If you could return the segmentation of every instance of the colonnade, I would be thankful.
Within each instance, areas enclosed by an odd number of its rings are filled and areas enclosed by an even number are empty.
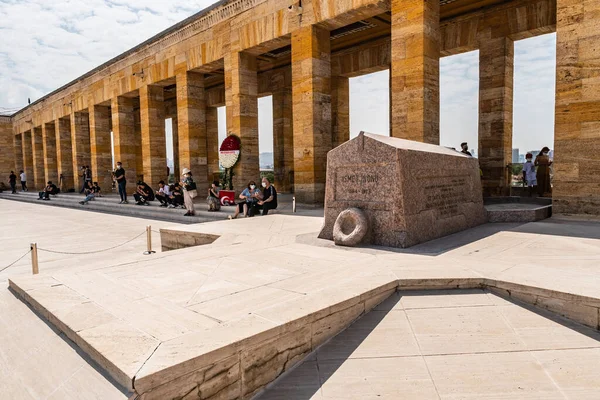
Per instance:
[[[140,177],[153,186],[166,177],[165,118],[172,118],[176,174],[184,167],[191,168],[203,190],[218,172],[217,106],[227,106],[227,133],[239,136],[242,144],[241,159],[235,169],[234,189],[240,191],[248,181],[259,177],[258,96],[273,95],[273,127],[275,182],[280,191],[294,191],[299,202],[318,203],[324,199],[327,151],[349,139],[349,77],[385,69],[390,69],[390,136],[439,144],[439,57],[479,49],[479,160],[483,175],[484,195],[508,195],[511,181],[506,166],[511,163],[514,41],[558,30],[556,181],[565,188],[580,178],[581,171],[568,142],[569,130],[577,133],[577,140],[595,148],[599,140],[592,134],[598,107],[595,74],[599,57],[591,46],[599,35],[598,23],[579,24],[576,9],[589,16],[600,0],[516,0],[496,3],[461,15],[451,2],[428,1],[392,0],[388,2],[362,0],[351,6],[349,2],[305,1],[303,15],[292,14],[278,2],[267,0],[258,8],[249,0],[233,0],[222,9],[208,11],[205,23],[223,22],[198,33],[183,29],[178,35],[198,40],[177,42],[174,36],[162,45],[157,38],[156,55],[130,64],[121,63],[96,83],[73,91],[51,110],[38,109],[28,121],[24,114],[15,128],[15,165],[22,164],[37,188],[62,173],[66,186],[80,187],[79,167],[90,164],[94,177],[102,186],[110,185],[111,158],[110,131],[114,135],[115,159],[124,163],[130,181]],[[387,26],[375,37],[336,48],[333,32],[372,17]],[[275,55],[266,61],[264,55],[274,51],[289,54],[279,64]],[[584,202],[582,193],[574,202]],[[560,188],[565,197],[574,196]],[[248,14],[234,14],[238,8]]]

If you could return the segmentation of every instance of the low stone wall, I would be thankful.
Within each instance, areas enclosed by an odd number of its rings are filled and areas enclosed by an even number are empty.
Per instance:
[[[600,331],[600,299],[549,290],[508,282],[484,278],[463,278],[399,279],[387,276],[380,276],[373,280],[360,280],[360,284],[316,293],[298,301],[276,305],[214,329],[211,335],[220,339],[213,343],[205,343],[199,339],[197,344],[189,348],[190,358],[180,362],[172,362],[170,366],[156,366],[147,370],[143,367],[132,379],[94,349],[69,326],[69,322],[59,320],[35,299],[35,291],[29,293],[9,279],[10,287],[54,326],[63,332],[97,363],[119,382],[136,392],[138,400],[171,399],[201,399],[205,400],[228,399],[249,399],[254,397],[280,376],[300,362],[322,345],[397,291],[487,288],[496,294],[553,312]]]
[[[160,229],[161,245],[161,251],[167,251],[202,245],[211,244],[221,236],[215,235],[210,234],[185,231],[181,231],[168,229]]]
[[[515,283],[485,279],[485,286],[492,292],[501,296],[510,298],[558,314],[581,324],[600,331],[600,299],[544,289]]]

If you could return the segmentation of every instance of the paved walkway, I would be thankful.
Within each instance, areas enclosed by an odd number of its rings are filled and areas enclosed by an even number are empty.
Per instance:
[[[554,290],[598,298],[600,291],[600,224],[555,219],[529,224],[491,224],[404,250],[376,248],[340,248],[327,241],[316,239],[322,218],[275,215],[267,217],[215,222],[190,226],[151,222],[154,229],[165,227],[219,234],[220,238],[212,245],[144,256],[145,240],[143,236],[106,253],[74,255],[40,252],[40,274],[28,288],[60,314],[81,322],[80,330],[109,351],[117,350],[114,355],[128,373],[134,374],[143,366],[150,373],[174,362],[181,362],[198,350],[196,338],[218,338],[232,321],[251,317],[268,327],[315,305],[335,301],[336,293],[362,293],[367,287],[405,278],[442,278],[455,279],[485,277],[518,282]],[[122,243],[141,233],[150,221],[81,211],[50,208],[0,200],[1,240],[6,265],[26,252],[30,242],[37,241],[41,248],[70,252],[93,251]],[[47,357],[35,349],[27,360],[32,368],[53,368],[62,355],[73,351],[67,341],[64,346],[54,346],[60,354]],[[27,391],[26,367],[17,370],[14,366],[21,358],[0,357],[0,370],[20,374],[9,390]],[[35,337],[56,337],[55,333],[15,298],[8,309],[21,310],[22,323],[43,324]],[[0,281],[13,276],[22,283],[29,282],[30,261],[26,258],[0,274]],[[10,337],[15,348],[27,348],[33,339],[25,331],[11,332],[4,323],[0,337]],[[65,385],[65,377],[41,382],[35,398],[44,398]],[[74,312],[83,303],[103,310],[90,319],[86,311]],[[133,352],[117,351],[119,341],[136,344]],[[99,387],[107,385],[107,381],[97,378]],[[158,237],[154,237],[154,248],[159,249]],[[155,353],[158,343],[172,343],[163,346]],[[127,326],[127,332],[113,328]],[[144,364],[152,354],[153,362]]]
[[[600,395],[600,333],[561,318],[517,305],[487,292],[473,291],[433,291],[404,293],[398,292],[311,355],[304,362],[278,381],[258,399],[262,400],[355,399],[359,400],[408,399],[599,399]]]
[[[0,399],[38,399],[75,400],[98,399],[107,400],[128,398],[125,394],[109,379],[88,362],[84,354],[66,338],[49,325],[7,289],[7,276],[29,276],[31,272],[31,259],[29,255],[0,274],[0,383]],[[28,251],[30,242],[37,242],[40,247],[67,252],[85,252],[113,246],[126,241],[144,231],[147,224],[151,224],[156,229],[174,224],[81,211],[46,207],[23,203],[0,200],[0,244],[2,248],[0,270]],[[142,261],[146,238],[142,236],[128,244],[108,252],[84,255],[39,253],[41,274],[48,274],[70,266],[81,270],[108,264]],[[156,234],[153,239],[154,247],[160,249],[160,239]]]

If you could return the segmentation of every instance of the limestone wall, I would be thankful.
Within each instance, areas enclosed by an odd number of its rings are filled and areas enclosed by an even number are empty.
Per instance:
[[[600,215],[600,23],[597,16],[600,9],[600,0],[558,0],[556,111],[554,172],[553,186],[553,210],[557,213]]]
[[[6,183],[11,170],[15,170],[15,154],[13,149],[15,148],[13,129],[11,118],[0,116],[0,181]]]

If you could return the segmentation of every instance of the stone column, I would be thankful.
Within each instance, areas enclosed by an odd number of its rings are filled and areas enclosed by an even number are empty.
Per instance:
[[[556,106],[554,157],[552,190],[553,204],[553,213],[584,214],[600,215],[600,105],[600,0],[557,0],[557,57]],[[551,144],[544,144],[548,147],[552,148]]]
[[[57,158],[57,167],[59,178],[62,173],[63,180],[61,190],[67,190],[75,188],[74,181],[74,165],[72,151],[71,129],[70,118],[60,118],[55,121],[55,123]]]
[[[178,117],[176,113],[171,116],[172,122],[172,131],[173,153],[173,170],[170,172],[173,173],[175,179],[179,179],[181,175],[180,170],[179,147],[179,136]]]
[[[218,135],[218,109],[215,107],[207,107],[206,112],[207,157],[208,165],[208,171],[209,181],[214,180],[220,171],[219,168],[219,144],[220,146]]]
[[[480,58],[479,111],[479,161],[482,172],[482,184],[484,196],[506,196],[510,194],[511,175],[506,166],[512,162],[513,77],[514,47],[512,40],[505,37],[495,39],[480,40],[480,47],[479,54]]]
[[[34,184],[27,186],[31,188],[37,190],[42,190],[46,184],[45,180],[43,146],[42,127],[36,127],[32,129],[31,141],[32,145],[33,165],[33,179],[30,181]],[[28,175],[28,181],[30,179]]]
[[[292,33],[292,78],[293,116],[294,176],[294,190],[298,201],[302,203],[322,203],[324,199],[326,175],[326,154],[332,147],[331,88],[330,39],[328,30],[315,26],[309,26],[297,30]]]
[[[83,183],[81,168],[86,165],[91,165],[90,150],[90,139],[89,116],[88,112],[73,112],[70,117],[71,133],[72,155],[73,160],[74,182],[76,193],[81,190]]]
[[[140,88],[140,112],[144,177],[144,181],[149,185],[154,188],[158,187],[158,181],[166,179],[166,166],[167,168],[166,155],[165,123],[164,112],[164,91],[163,87],[151,85],[147,85]]]
[[[111,192],[112,184],[112,153],[110,131],[111,133],[111,111],[109,106],[94,105],[90,107],[89,120],[90,132],[91,166],[92,177],[93,181],[97,181],[100,186],[105,193]]]
[[[195,176],[195,180],[199,193],[206,193],[208,188],[207,146],[206,135],[206,108],[204,84],[204,77],[203,73],[187,72],[183,71],[176,76],[177,88],[177,110],[179,153],[179,169],[189,168]]]
[[[54,122],[42,124],[42,138],[44,162],[45,178],[45,182],[52,181],[55,185],[59,186],[59,177],[57,167],[57,157],[56,142],[55,123]]]
[[[285,90],[272,93],[273,105],[273,138],[275,187],[280,192],[288,193],[293,191],[292,183],[293,179],[294,162],[293,129],[292,106],[292,96],[291,87]]]
[[[241,52],[234,52],[226,55],[225,60],[225,79],[227,114],[227,126],[228,134],[236,134],[241,140],[241,152],[240,159],[234,170],[234,189],[239,192],[244,189],[250,180],[258,181],[260,176],[259,161],[258,130],[258,104],[257,95],[258,89],[257,62],[254,56]]]
[[[439,145],[439,61],[440,55],[439,0],[391,0],[392,23],[391,30],[391,99],[391,136]]]
[[[29,185],[33,191],[34,187],[34,182],[33,175],[34,177],[33,168],[33,158],[32,141],[32,137],[33,129],[28,131],[27,131],[22,134],[22,142],[23,164],[23,169],[26,174],[27,181],[28,187]],[[16,170],[15,173],[19,173]]]
[[[142,146],[141,123],[140,110],[136,109],[134,112],[134,129],[135,133],[136,153],[136,172],[137,170],[136,182],[139,180],[144,180],[144,176],[143,172],[144,170],[143,161]]]
[[[134,99],[121,96],[117,96],[111,100],[112,126],[115,163],[121,161],[125,170],[125,176],[131,188],[136,182],[137,177],[136,150],[135,124],[134,117]]]
[[[331,101],[332,109],[332,145],[334,148],[349,140],[350,132],[349,87],[349,79],[346,77],[340,76],[332,77],[332,97]]]
[[[14,170],[15,174],[19,175],[19,171],[24,168],[23,163],[23,138],[24,134],[19,134],[13,136],[14,144],[14,159],[15,157]]]

